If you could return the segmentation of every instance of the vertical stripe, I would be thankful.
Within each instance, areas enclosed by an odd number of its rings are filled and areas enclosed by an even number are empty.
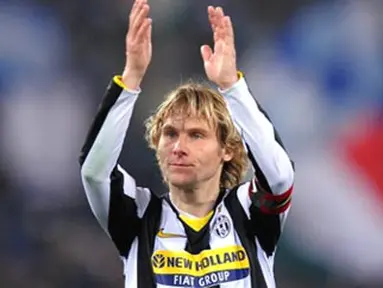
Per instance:
[[[137,216],[137,207],[134,199],[126,195],[123,190],[124,184],[124,178],[122,173],[115,166],[110,176],[110,196],[108,222],[108,231],[121,256],[127,256],[134,239],[138,235],[141,223],[141,219]]]
[[[240,239],[242,245],[246,251],[249,258],[250,266],[251,287],[248,288],[267,288],[267,287],[257,256],[257,249],[256,244],[254,240],[255,235],[252,232],[252,224],[246,214],[237,197],[237,188],[233,188],[225,199],[225,205],[233,221],[234,227]]]
[[[151,199],[142,219],[142,223],[141,230],[139,234],[137,262],[137,288],[156,288],[156,282],[154,277],[154,273],[152,267],[151,259],[154,249],[155,238],[158,231],[160,227],[162,211],[162,204],[163,198],[159,198],[153,193]]]
[[[268,256],[271,256],[274,252],[276,246],[281,234],[281,226],[280,219],[279,215],[272,215],[263,213],[259,208],[254,205],[250,205],[250,223],[252,232],[257,238],[261,246]]]

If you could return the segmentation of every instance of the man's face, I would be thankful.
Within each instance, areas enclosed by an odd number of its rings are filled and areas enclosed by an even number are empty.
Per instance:
[[[162,172],[169,184],[178,188],[191,189],[204,182],[216,181],[218,184],[224,160],[229,161],[232,157],[220,144],[217,138],[216,131],[204,120],[193,117],[186,117],[181,115],[179,116],[170,116],[164,123],[160,137],[157,152]]]

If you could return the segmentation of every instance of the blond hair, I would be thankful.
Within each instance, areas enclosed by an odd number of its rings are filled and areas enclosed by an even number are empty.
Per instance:
[[[162,130],[162,127],[167,118],[175,114],[180,115],[195,116],[208,122],[209,125],[215,129],[218,140],[223,148],[234,154],[231,160],[224,163],[221,175],[220,184],[221,188],[233,188],[241,182],[248,168],[248,159],[241,137],[232,120],[228,109],[224,97],[215,90],[205,85],[194,83],[189,83],[180,86],[168,94],[164,102],[159,105],[155,114],[146,120],[146,138],[149,144],[149,147],[157,151],[158,145]]]

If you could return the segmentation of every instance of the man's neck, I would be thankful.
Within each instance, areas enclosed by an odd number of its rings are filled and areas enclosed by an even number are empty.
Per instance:
[[[170,197],[172,202],[176,207],[182,211],[192,215],[199,218],[206,216],[213,208],[217,199],[219,195],[219,185],[201,185],[200,187],[196,187],[192,189],[182,189],[175,187],[171,187],[170,192]]]

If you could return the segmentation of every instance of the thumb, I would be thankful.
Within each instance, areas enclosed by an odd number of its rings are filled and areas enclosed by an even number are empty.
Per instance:
[[[201,55],[204,62],[208,62],[211,57],[213,53],[211,48],[207,45],[203,45],[202,47],[201,45]]]
[[[151,40],[152,32],[152,26],[150,23],[148,28],[147,28],[145,37],[147,38],[145,39],[150,41]]]

